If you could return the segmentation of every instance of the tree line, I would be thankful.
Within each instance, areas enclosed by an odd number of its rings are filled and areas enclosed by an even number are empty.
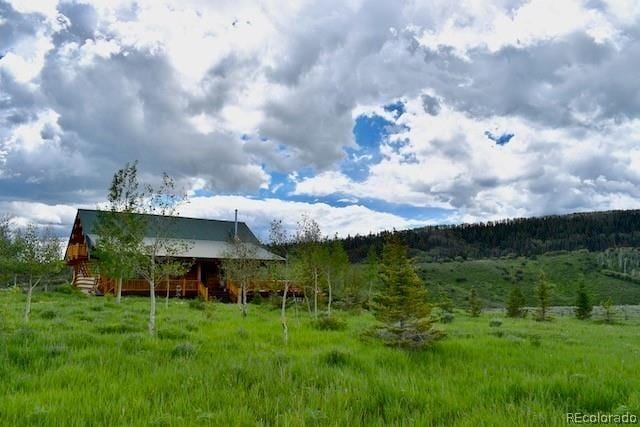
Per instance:
[[[64,264],[61,258],[61,242],[54,234],[51,229],[38,229],[35,225],[30,224],[23,228],[10,228],[10,216],[3,216],[0,220],[0,276],[4,282],[12,284],[14,288],[24,287],[27,293],[23,319],[28,322],[30,317],[33,292],[39,286],[47,287],[52,282],[57,280],[64,269]]]
[[[359,261],[365,259],[371,247],[380,252],[384,241],[391,234],[398,234],[410,250],[424,252],[425,261],[440,261],[458,258],[473,259],[512,255],[523,256],[538,255],[553,251],[568,251],[584,249],[592,251],[603,251],[609,248],[628,246],[640,246],[640,210],[612,211],[511,219],[470,224],[432,226],[400,231],[384,231],[376,234],[349,236],[342,241],[351,261]]]

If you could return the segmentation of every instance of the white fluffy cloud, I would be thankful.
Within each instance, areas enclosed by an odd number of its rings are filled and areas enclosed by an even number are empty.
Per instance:
[[[42,227],[49,227],[58,232],[66,232],[72,225],[77,211],[77,207],[64,205],[51,205],[35,202],[0,202],[0,211],[11,216],[11,221],[12,225],[19,228],[25,227],[29,224],[37,224]]]
[[[422,30],[417,39],[424,46],[434,49],[444,46],[455,48],[456,52],[465,57],[468,50],[478,47],[486,47],[493,53],[507,46],[525,47],[542,41],[562,37],[577,31],[583,31],[599,42],[613,41],[618,35],[611,14],[606,10],[585,7],[585,2],[577,0],[556,1],[552,0],[540,0],[528,2],[511,2],[518,3],[515,7],[509,7],[505,4],[468,0],[458,5],[433,29]],[[629,4],[620,8],[629,12],[635,7]]]
[[[153,180],[162,171],[216,194],[239,193],[249,212],[264,209],[293,216],[291,209],[309,209],[326,218],[328,233],[343,227],[360,232],[413,225],[411,218],[377,212],[365,202],[372,199],[403,206],[451,209],[451,220],[468,220],[638,206],[640,87],[634,78],[640,59],[640,6],[634,1],[468,0],[458,3],[442,0],[425,2],[333,1],[253,2],[249,1],[109,0],[0,1],[0,202],[57,205],[93,205],[101,201],[111,173],[126,162],[139,159],[145,177]],[[398,127],[378,144],[358,148],[353,132],[356,117],[373,112],[393,122]],[[250,198],[269,188],[279,197],[306,196],[363,203],[345,208],[286,200]],[[353,160],[368,167],[368,176],[356,178],[340,166]],[[216,198],[199,202],[214,214],[227,215]],[[406,112],[396,117],[381,106],[401,100]],[[498,145],[486,135],[515,135],[506,144]],[[294,176],[292,194],[286,195],[281,176]],[[350,222],[357,214],[368,220]]]
[[[341,172],[331,171],[304,179],[297,183],[294,193],[299,195],[324,196],[335,194],[374,198],[394,203],[425,207],[440,207],[455,210],[458,214],[452,217],[460,221],[475,221],[520,216],[602,209],[640,208],[640,173],[637,167],[639,148],[637,136],[640,129],[640,121],[634,120],[622,125],[614,122],[604,123],[597,129],[585,129],[577,135],[574,129],[547,128],[518,117],[501,117],[475,118],[443,105],[437,116],[424,112],[423,100],[419,97],[406,102],[406,111],[397,121],[406,127],[382,143],[383,161],[371,166],[368,177],[361,181],[354,181]],[[514,135],[507,145],[500,146],[486,136],[487,131]]]
[[[257,199],[240,196],[221,196],[203,197],[191,197],[189,202],[181,207],[179,211],[180,216],[212,219],[233,220],[235,208],[239,211],[239,221],[246,222],[263,242],[267,243],[269,226],[272,220],[281,220],[289,233],[294,233],[298,222],[303,214],[309,215],[319,223],[323,235],[331,237],[337,234],[343,237],[395,228],[400,229],[428,224],[431,222],[408,220],[396,215],[378,212],[359,205],[336,207],[323,203],[315,203],[295,202],[277,199]],[[78,208],[96,209],[97,205],[51,205],[35,202],[0,202],[0,211],[11,216],[13,226],[24,227],[28,224],[37,224],[42,227],[49,227],[62,234],[66,233],[72,225]]]
[[[333,236],[337,234],[343,237],[350,235],[362,234],[395,228],[402,229],[427,224],[423,221],[409,220],[397,215],[379,212],[357,204],[341,207],[337,207],[324,203],[297,202],[271,198],[265,199],[256,199],[239,196],[214,196],[212,197],[194,197],[181,210],[180,214],[185,216],[216,219],[233,219],[235,208],[239,210],[239,220],[247,223],[265,241],[268,237],[269,224],[273,220],[281,220],[289,232],[293,232],[302,215],[306,214],[317,221],[321,228],[322,233],[326,236]]]

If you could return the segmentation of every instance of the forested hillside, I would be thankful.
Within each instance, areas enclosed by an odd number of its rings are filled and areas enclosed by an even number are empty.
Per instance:
[[[640,210],[624,210],[526,218],[508,219],[492,222],[455,225],[442,225],[399,231],[397,232],[414,253],[426,256],[425,260],[434,261],[452,260],[459,256],[463,259],[477,259],[509,255],[524,256],[537,255],[552,251],[571,251],[585,249],[592,251],[601,251],[615,247],[640,246]],[[359,261],[365,258],[370,247],[381,248],[384,240],[391,232],[387,231],[365,236],[347,237],[344,241],[344,246],[353,261]]]

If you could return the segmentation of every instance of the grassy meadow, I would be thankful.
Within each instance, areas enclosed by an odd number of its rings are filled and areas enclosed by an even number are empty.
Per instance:
[[[158,338],[151,338],[145,333],[148,299],[128,297],[118,306],[113,299],[55,292],[36,294],[31,320],[26,326],[21,319],[25,296],[11,289],[0,291],[0,425],[83,426],[157,425],[162,426],[203,425],[513,425],[564,425],[565,412],[640,412],[640,319],[634,318],[605,325],[596,319],[584,322],[565,317],[542,323],[527,319],[501,319],[502,326],[489,326],[496,314],[472,318],[458,311],[452,323],[438,325],[448,336],[428,350],[409,352],[383,346],[363,334],[374,322],[370,314],[337,313],[347,323],[343,330],[317,330],[302,306],[290,309],[290,345],[283,346],[278,312],[265,305],[251,305],[248,319],[241,319],[236,306],[210,303],[203,306],[183,300],[171,300],[168,308],[159,302]]]
[[[540,271],[544,271],[548,280],[553,286],[553,305],[574,305],[579,279],[583,277],[586,289],[592,297],[594,303],[598,304],[610,296],[615,304],[640,304],[640,283],[606,275],[597,262],[598,252],[573,251],[550,253],[534,257],[512,257],[442,262],[422,262],[418,253],[417,262],[418,272],[428,284],[433,297],[437,299],[447,296],[458,306],[465,306],[470,287],[474,285],[480,298],[487,307],[502,307],[513,284],[520,286],[528,305],[536,305],[536,299],[534,294]]]

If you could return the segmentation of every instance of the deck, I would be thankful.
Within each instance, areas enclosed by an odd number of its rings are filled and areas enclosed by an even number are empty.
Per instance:
[[[226,288],[218,284],[207,286],[198,280],[182,278],[165,280],[157,284],[155,291],[156,295],[163,296],[168,292],[170,297],[192,298],[199,297],[205,301],[214,300],[225,302],[237,302],[240,294],[240,285],[233,281],[228,281]],[[250,283],[247,294],[249,298],[257,295],[265,296],[281,294],[284,288],[284,281],[274,280],[257,280]],[[138,295],[145,296],[149,294],[149,285],[147,281],[142,279],[123,280],[122,295]],[[117,280],[98,278],[96,288],[101,294],[116,294]],[[289,293],[294,296],[302,293],[297,286],[290,286]]]

